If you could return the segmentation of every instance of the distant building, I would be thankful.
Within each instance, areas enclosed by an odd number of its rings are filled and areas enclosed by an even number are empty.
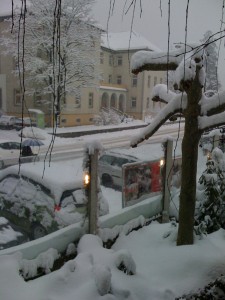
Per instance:
[[[140,50],[158,51],[159,49],[140,35],[134,32],[130,36],[130,32],[102,34],[101,41],[96,43],[96,58],[99,62],[98,66],[103,78],[94,88],[87,87],[82,89],[80,99],[76,99],[74,95],[67,95],[60,114],[60,126],[73,126],[93,124],[93,119],[100,111],[103,108],[107,109],[112,108],[138,119],[144,120],[145,116],[156,113],[160,108],[160,104],[151,101],[151,92],[154,85],[162,82],[166,72],[160,71],[147,71],[143,72],[137,76],[132,74],[130,68],[131,55]],[[18,79],[13,73],[16,67],[16,63],[11,56],[3,54],[3,50],[0,45],[0,110],[9,115],[13,115],[21,117],[22,101]],[[24,108],[24,117],[28,116],[28,109],[37,109],[41,111],[45,114],[45,122],[46,126],[52,126],[52,120],[50,101],[41,95],[34,94],[33,96],[26,97],[26,105]],[[0,17],[0,35],[6,27],[4,20],[6,16]]]
[[[137,76],[132,74],[130,68],[130,61],[133,54],[138,51],[142,50],[155,51],[159,51],[159,49],[139,34],[134,32],[123,32],[119,33],[106,33],[102,34],[102,39],[100,57],[100,66],[103,76],[102,82],[100,84],[100,107],[114,107],[127,113],[135,118],[144,120],[145,116],[147,115],[156,113],[160,108],[159,104],[151,101],[151,95],[152,89],[157,83],[162,83],[165,76],[165,71],[146,71],[139,74]]]

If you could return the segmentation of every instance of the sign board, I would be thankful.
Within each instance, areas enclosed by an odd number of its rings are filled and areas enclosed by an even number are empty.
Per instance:
[[[122,182],[123,180],[122,189],[122,199],[123,207],[129,206],[134,204],[147,198],[151,194],[159,194],[162,190],[162,183],[161,176],[160,161],[151,161],[149,162],[133,163],[122,165]]]
[[[160,161],[151,161],[147,162],[135,163],[124,164],[122,167],[122,202],[123,208],[137,203],[151,196],[156,195],[163,191],[162,181],[163,183],[162,174],[162,168],[160,165]],[[173,163],[171,173],[171,186],[175,186],[176,188],[180,188],[181,178],[181,165],[182,161],[181,157],[178,157],[173,160]]]

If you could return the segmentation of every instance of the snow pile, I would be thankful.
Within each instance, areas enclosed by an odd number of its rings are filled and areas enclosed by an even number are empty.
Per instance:
[[[1,299],[8,300],[22,300],[26,299],[39,300],[49,299],[54,300],[72,300],[76,299],[83,300],[144,300],[148,299],[161,300],[173,300],[177,297],[204,286],[224,272],[225,264],[225,256],[224,252],[225,244],[225,231],[222,229],[207,236],[200,240],[196,238],[194,245],[176,247],[175,237],[177,228],[171,228],[171,224],[161,224],[154,222],[149,225],[131,233],[127,236],[121,234],[111,249],[104,249],[100,238],[92,235],[84,235],[77,246],[78,254],[76,258],[67,262],[61,269],[34,280],[25,282],[19,271],[24,265],[24,271],[31,274],[39,266],[50,269],[52,265],[53,259],[57,257],[57,253],[53,249],[31,262],[23,261],[20,254],[16,254],[8,256],[0,256],[0,283]]]
[[[98,234],[99,232],[99,235],[104,242],[106,242],[109,240],[113,240],[117,237],[122,234],[126,235],[134,229],[139,227],[143,227],[145,223],[145,219],[143,216],[139,216],[139,217],[128,222],[124,225],[116,225],[115,227],[111,228],[100,228]]]
[[[3,217],[0,217],[0,245],[3,244],[5,244],[11,241],[18,239],[16,238],[23,235],[19,232],[16,232],[10,225],[8,222],[8,220]],[[1,250],[1,245],[0,248]]]
[[[21,272],[24,278],[30,278],[35,277],[38,273],[38,268],[41,268],[46,274],[51,272],[51,270],[56,259],[57,259],[61,256],[60,255],[55,249],[51,248],[47,251],[45,252],[40,254],[36,259],[32,260],[27,260],[23,259],[21,262],[20,267]]]
[[[25,138],[29,138],[43,140],[47,139],[48,135],[48,133],[46,133],[46,131],[36,127],[27,127],[23,128],[19,133],[19,136],[21,136]]]

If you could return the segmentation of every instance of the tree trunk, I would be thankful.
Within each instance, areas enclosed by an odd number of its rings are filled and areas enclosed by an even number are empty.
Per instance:
[[[202,87],[199,81],[199,75],[200,67],[197,67],[195,79],[191,82],[185,82],[188,83],[184,89],[186,92],[188,97],[188,101],[187,108],[184,113],[185,117],[185,124],[184,135],[182,143],[182,177],[180,197],[179,220],[179,227],[178,232],[177,245],[188,245],[193,244],[194,216],[195,211],[196,193],[196,181],[197,169],[198,151],[198,147],[200,136],[198,125],[198,118],[200,111],[200,107],[198,103],[202,96]]]

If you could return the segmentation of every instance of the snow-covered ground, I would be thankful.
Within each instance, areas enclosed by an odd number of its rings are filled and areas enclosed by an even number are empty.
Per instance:
[[[19,273],[20,268],[32,271],[39,261],[47,267],[51,265],[54,250],[37,260],[29,263],[23,260],[19,253],[8,256],[0,256],[0,300],[75,300],[115,300],[161,300],[171,300],[178,296],[200,288],[224,272],[225,264],[225,233],[223,229],[204,237],[200,240],[196,237],[194,246],[176,246],[176,240],[177,228],[170,224],[160,224],[155,222],[126,236],[121,234],[111,249],[103,248],[101,240],[97,236],[86,235],[82,238],[78,246],[78,254],[76,258],[68,262],[59,270],[37,279],[26,282]],[[104,187],[103,192],[109,203],[111,213],[121,209],[121,193]],[[198,175],[205,169],[206,156],[205,158],[200,150],[199,154]],[[125,266],[129,275],[118,269],[121,264]]]

